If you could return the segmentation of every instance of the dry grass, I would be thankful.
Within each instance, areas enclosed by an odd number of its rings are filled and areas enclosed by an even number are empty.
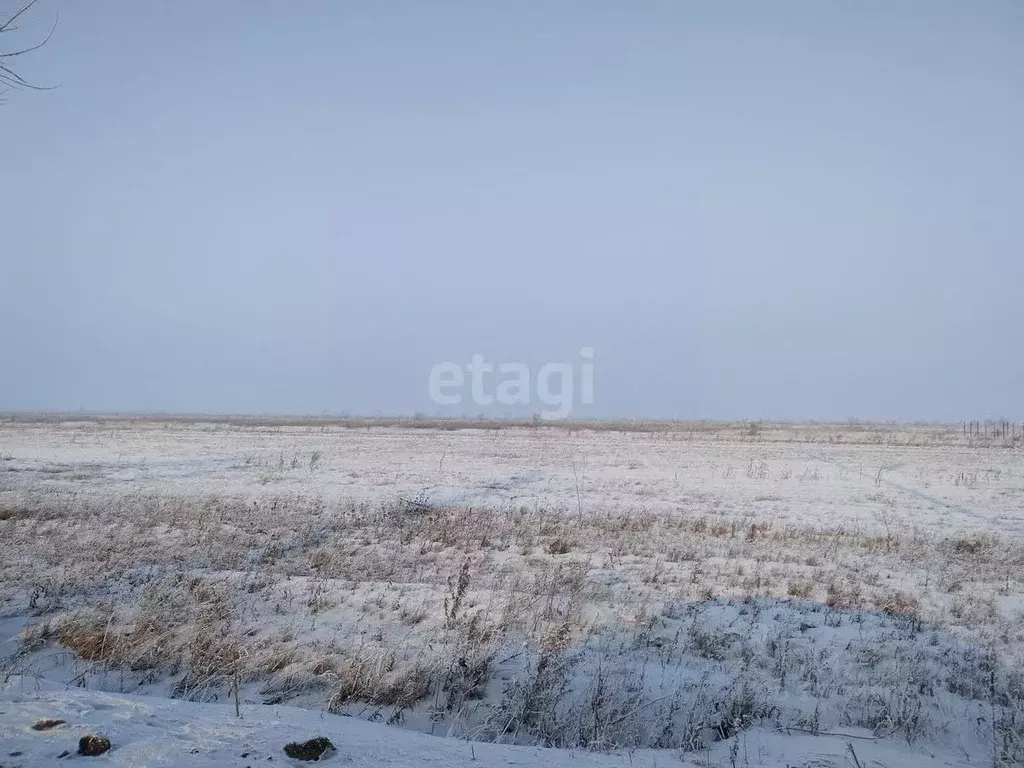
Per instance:
[[[934,445],[961,445],[987,447],[1020,447],[1024,438],[1017,424],[1012,435],[1004,435],[996,429],[1002,421],[990,421],[982,434],[966,434],[960,423],[926,422],[889,422],[879,423],[850,420],[846,422],[775,422],[707,420],[609,419],[573,419],[547,421],[536,418],[440,418],[420,416],[360,417],[340,416],[210,414],[149,414],[26,412],[0,412],[0,422],[12,425],[126,425],[150,428],[164,428],[171,426],[222,429],[264,430],[293,427],[322,430],[410,429],[449,432],[468,430],[498,431],[519,429],[554,430],[570,435],[579,431],[658,434],[668,433],[753,442],[798,442],[911,446]]]
[[[718,597],[783,596],[817,599],[832,607],[866,607],[948,625],[987,642],[1001,638],[1009,651],[1022,639],[1020,619],[980,608],[1015,586],[1024,565],[1024,544],[995,537],[936,536],[913,531],[886,536],[839,527],[759,523],[744,518],[681,512],[670,515],[636,512],[580,519],[572,510],[439,508],[412,514],[400,504],[327,506],[314,498],[270,498],[254,502],[221,498],[126,497],[100,500],[48,497],[33,498],[7,525],[9,557],[3,575],[9,591],[21,594],[39,616],[65,616],[58,637],[83,658],[138,667],[185,660],[184,649],[213,634],[250,647],[263,635],[247,636],[253,605],[276,605],[279,612],[321,615],[358,611],[366,628],[412,627],[416,639],[431,638],[466,616],[482,615],[502,633],[518,632],[537,640],[569,616],[578,637],[602,617],[635,615],[638,605]],[[205,673],[226,665],[228,652],[215,643],[186,662]],[[116,596],[117,611],[96,604],[101,595]]]
[[[5,486],[0,474],[0,525],[6,554],[0,566],[0,599],[35,618],[22,637],[22,652],[6,669],[24,669],[40,651],[57,642],[77,657],[67,675],[84,681],[102,674],[136,682],[172,679],[173,694],[202,700],[226,693],[237,678],[262,702],[313,696],[338,713],[376,712],[395,721],[419,706],[438,718],[463,718],[485,694],[502,702],[505,723],[488,720],[489,737],[510,737],[508,722],[543,742],[557,737],[544,729],[560,722],[558,687],[571,677],[575,650],[597,641],[610,626],[632,630],[643,642],[681,606],[717,599],[779,598],[843,609],[873,609],[916,631],[929,623],[971,640],[1018,668],[1024,647],[1024,619],[1017,607],[1024,592],[1024,542],[1000,533],[920,526],[897,516],[891,496],[873,487],[863,503],[878,514],[870,524],[824,516],[817,521],[780,518],[769,510],[785,502],[784,483],[812,487],[817,479],[784,476],[776,464],[754,459],[715,471],[758,488],[748,506],[694,493],[678,506],[635,506],[543,505],[436,506],[419,499],[369,502],[303,493],[264,493],[253,496],[134,490]],[[575,738],[592,747],[624,742],[628,709],[573,724]],[[694,625],[683,632],[690,653],[706,661],[744,658],[727,637]],[[738,723],[763,716],[770,706],[739,688],[724,693]],[[510,646],[530,648],[524,676],[495,693]],[[789,427],[736,425],[742,441],[788,440]],[[844,440],[872,440],[880,432],[844,430]],[[1007,740],[1016,738],[1015,713],[1006,702]],[[674,734],[672,744],[696,738],[697,728]],[[303,461],[295,471],[312,471],[319,461]]]

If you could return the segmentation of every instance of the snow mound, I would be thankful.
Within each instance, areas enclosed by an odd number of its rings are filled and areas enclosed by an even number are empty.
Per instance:
[[[80,736],[101,732],[113,741],[113,749],[97,761],[114,766],[212,766],[303,765],[283,755],[284,743],[324,735],[338,748],[325,763],[363,768],[416,768],[430,766],[477,768],[481,766],[535,766],[539,768],[606,768],[670,766],[795,766],[821,768],[857,765],[874,767],[965,766],[973,764],[951,752],[934,752],[917,746],[872,740],[863,733],[821,736],[751,729],[697,754],[683,755],[671,749],[601,754],[578,751],[470,742],[432,736],[350,718],[288,707],[248,707],[239,719],[231,706],[88,691],[43,691],[27,694],[8,691],[0,695],[0,742],[5,766],[59,765],[58,757],[67,750],[66,761],[88,760],[74,754]],[[59,718],[68,722],[51,730],[33,731],[32,724],[43,718]]]

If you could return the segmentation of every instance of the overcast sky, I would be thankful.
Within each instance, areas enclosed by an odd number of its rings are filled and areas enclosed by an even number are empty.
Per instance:
[[[575,403],[574,416],[953,419],[1024,415],[1024,2],[493,2],[41,0],[12,42],[32,40],[60,18],[50,43],[21,63],[21,74],[53,91],[8,93],[0,111],[0,334],[0,409],[498,414],[510,410],[471,402],[442,407],[431,400],[427,376],[437,362],[521,362],[535,372],[546,362],[581,365],[580,348],[593,347],[594,403]]]

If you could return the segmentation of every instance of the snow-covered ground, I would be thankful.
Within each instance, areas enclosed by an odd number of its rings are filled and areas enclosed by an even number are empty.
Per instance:
[[[0,423],[0,652],[0,729],[20,765],[46,764],[87,728],[109,731],[115,746],[108,759],[125,764],[256,764],[241,752],[281,761],[284,741],[324,734],[340,748],[332,760],[362,765],[439,764],[620,765],[984,765],[1021,758],[1024,727],[1024,455],[1018,440],[964,435],[959,428],[883,425],[658,425],[620,430],[520,426],[503,429],[450,429],[435,425],[197,423],[119,420],[60,423]],[[30,730],[33,717],[62,717],[70,723],[50,733]],[[237,691],[242,717],[222,703]],[[428,733],[484,740],[473,744]]]
[[[697,507],[782,521],[876,525],[884,514],[900,525],[1024,535],[1024,451],[1003,449],[1001,439],[962,437],[959,428],[834,426],[740,428],[728,426],[643,432],[560,428],[456,429],[313,426],[251,426],[114,421],[110,422],[0,424],[0,470],[9,486],[67,485],[80,489],[119,490],[139,488],[180,492],[257,495],[265,491],[313,493],[328,499],[384,500],[422,496],[436,503],[560,507],[595,512],[628,508],[658,511]]]
[[[284,706],[245,710],[238,719],[231,705],[193,703],[175,700],[75,691],[54,691],[26,694],[0,694],[0,742],[5,766],[59,765],[58,755],[71,752],[65,760],[88,763],[92,758],[75,758],[78,740],[83,734],[106,734],[113,746],[99,764],[137,768],[141,766],[218,766],[303,765],[286,757],[282,750],[286,743],[323,736],[331,740],[337,750],[324,761],[328,765],[364,768],[464,768],[522,766],[533,768],[655,768],[659,766],[790,766],[804,768],[837,768],[856,765],[854,755],[862,766],[908,768],[931,766],[979,766],[979,762],[948,752],[872,740],[868,732],[815,736],[753,728],[698,753],[685,755],[664,750],[641,750],[611,754],[459,741],[396,729],[384,725]],[[30,727],[43,718],[65,719],[67,724],[39,733]]]

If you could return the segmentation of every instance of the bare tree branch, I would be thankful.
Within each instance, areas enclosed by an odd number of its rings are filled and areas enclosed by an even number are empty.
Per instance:
[[[33,52],[43,47],[50,40],[56,27],[58,19],[56,16],[50,30],[40,42],[10,51],[5,51],[0,47],[0,96],[13,89],[50,90],[56,86],[42,86],[31,83],[11,68],[7,60]],[[0,21],[0,35],[14,31],[19,28],[14,23],[30,9],[37,4],[38,0],[29,0],[4,21]]]
[[[12,24],[22,15],[38,2],[38,0],[29,0],[29,2],[25,5],[0,26],[0,33],[16,29],[16,27],[12,27]]]
[[[0,59],[9,58],[23,55],[32,52],[41,48],[49,41],[56,27],[57,19],[55,18],[53,25],[43,40],[36,44],[26,48],[10,52],[0,52]]]

